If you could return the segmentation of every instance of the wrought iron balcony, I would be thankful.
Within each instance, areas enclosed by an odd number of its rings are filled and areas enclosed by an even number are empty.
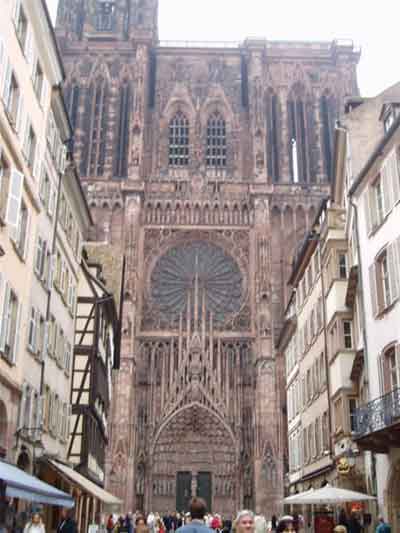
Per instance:
[[[396,446],[400,446],[400,388],[397,388],[381,397],[377,398],[363,406],[359,407],[354,414],[354,428],[353,437],[362,448],[369,450],[383,453],[387,453],[390,447]]]

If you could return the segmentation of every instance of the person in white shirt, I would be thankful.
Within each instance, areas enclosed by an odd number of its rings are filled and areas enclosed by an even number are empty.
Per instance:
[[[45,533],[45,528],[40,515],[39,513],[34,513],[31,518],[31,520],[27,522],[24,529],[24,533]]]

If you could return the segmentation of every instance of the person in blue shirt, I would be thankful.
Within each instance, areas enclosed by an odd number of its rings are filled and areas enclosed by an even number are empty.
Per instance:
[[[207,510],[205,500],[196,497],[191,500],[190,505],[190,510],[191,522],[177,529],[176,533],[214,533],[213,530],[207,527],[204,522],[204,518]]]
[[[376,533],[391,533],[391,526],[387,523],[385,521],[383,517],[381,515],[378,520],[378,524],[376,529]]]

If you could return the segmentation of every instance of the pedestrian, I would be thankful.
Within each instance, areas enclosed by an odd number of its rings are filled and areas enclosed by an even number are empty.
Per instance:
[[[344,527],[348,528],[348,521],[346,513],[346,511],[342,508],[341,510],[340,508],[338,523],[337,525],[346,526]]]
[[[271,531],[275,533],[277,531],[278,521],[276,515],[272,515],[271,520]]]
[[[346,526],[340,524],[336,526],[333,531],[335,532],[333,533],[347,533],[347,529]]]
[[[128,512],[125,518],[125,524],[128,533],[133,533],[133,519],[132,512]]]
[[[236,533],[255,533],[255,528],[254,515],[252,511],[246,510],[241,510],[238,514],[235,520],[234,528]]]
[[[223,532],[226,533],[230,533],[232,529],[232,520],[228,519],[223,519]]]
[[[215,514],[211,521],[211,529],[213,529],[215,531],[219,531],[222,527],[222,522],[218,514]]]
[[[267,522],[264,516],[258,513],[257,513],[254,520],[255,522],[255,532],[258,533],[266,533],[267,531]]]
[[[376,533],[391,533],[391,526],[385,521],[383,516],[380,516],[378,519],[378,524],[376,528]]]
[[[42,521],[40,514],[36,512],[32,514],[31,518],[27,523],[24,528],[24,533],[45,533],[45,527]]]
[[[179,528],[177,533],[214,533],[212,529],[208,528],[205,523],[204,520],[206,513],[206,504],[204,500],[200,498],[194,497],[190,503],[190,507],[191,523],[183,526]]]
[[[63,509],[61,513],[61,520],[57,528],[57,533],[77,533],[77,525],[74,519],[73,518],[73,510],[71,510]]]
[[[142,515],[138,515],[135,522],[135,533],[149,533],[149,530],[147,526],[146,525],[146,521],[144,516]]]
[[[348,528],[348,533],[361,533],[363,528],[362,527],[360,523],[359,519],[356,513],[353,513],[349,521]]]
[[[108,533],[112,533],[115,524],[114,523],[113,516],[114,515],[110,514],[107,520],[106,526],[107,532]]]

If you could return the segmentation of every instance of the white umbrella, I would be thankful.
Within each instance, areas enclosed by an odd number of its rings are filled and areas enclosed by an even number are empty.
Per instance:
[[[377,500],[376,498],[366,494],[331,486],[328,484],[322,488],[297,495],[291,497],[285,499],[284,503],[311,505],[316,504],[333,504],[349,502]]]
[[[283,503],[288,505],[292,503],[295,504],[296,504],[296,500],[300,497],[302,497],[314,491],[314,489],[312,488],[300,493],[294,494],[290,496],[285,498]]]

